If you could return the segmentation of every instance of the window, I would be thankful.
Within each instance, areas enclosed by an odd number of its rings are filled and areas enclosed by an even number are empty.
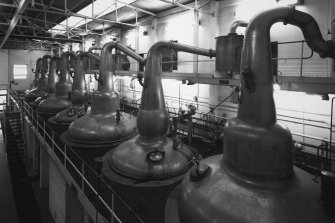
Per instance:
[[[13,74],[14,80],[17,79],[26,79],[27,77],[27,65],[20,65],[14,64],[13,67]]]

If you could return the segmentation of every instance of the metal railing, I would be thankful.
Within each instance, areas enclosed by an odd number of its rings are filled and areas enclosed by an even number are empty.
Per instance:
[[[72,147],[61,142],[60,137],[30,106],[28,103],[21,99],[19,97],[15,92],[11,91],[10,94],[10,99],[20,111],[23,115],[27,117],[36,130],[36,131],[50,147],[74,181],[95,208],[96,212],[96,223],[99,216],[103,218],[105,222],[114,222],[121,223],[123,222],[144,223],[133,210],[125,203],[121,197],[117,195],[109,183],[107,178],[99,174],[94,165],[86,162]],[[123,214],[118,214],[115,209],[116,209]]]

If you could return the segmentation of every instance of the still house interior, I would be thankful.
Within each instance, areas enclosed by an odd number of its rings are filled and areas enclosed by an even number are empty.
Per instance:
[[[0,222],[9,223],[33,222],[38,223],[222,223],[326,223],[335,222],[335,122],[334,118],[335,80],[335,0],[57,0],[1,0],[0,5],[0,186]]]

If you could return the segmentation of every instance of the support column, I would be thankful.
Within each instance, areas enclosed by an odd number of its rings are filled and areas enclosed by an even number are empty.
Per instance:
[[[31,160],[33,159],[33,155],[34,141],[33,143],[34,139],[33,140],[34,136],[34,135],[31,128],[29,128],[28,133],[28,144],[27,142],[28,149],[27,147],[28,153],[28,159]]]
[[[49,175],[50,173],[49,182],[49,207],[50,211],[55,223],[67,223],[80,222],[84,222],[84,212],[83,208],[75,194],[62,175],[60,171],[51,159],[49,165]]]
[[[23,119],[24,127],[23,125],[24,138],[25,142],[24,149],[24,157],[27,158],[28,158],[28,151],[29,145],[31,138],[30,140],[30,136],[29,134],[30,130],[28,122],[27,123],[26,119]]]
[[[209,96],[210,94],[209,101],[209,106],[211,107],[215,107],[219,102],[219,94],[220,86],[218,85],[209,85]],[[214,110],[214,112],[215,115],[219,115],[218,113],[218,109]]]
[[[40,159],[40,143],[38,139],[35,135],[34,133],[33,135],[33,168],[32,172],[35,174],[38,174],[39,172],[39,168],[40,162],[39,157]]]
[[[195,1],[194,19],[194,26],[193,41],[193,45],[196,47],[200,46],[199,45],[199,13],[197,3],[197,1]],[[193,63],[193,72],[197,77],[198,75],[198,57],[200,57],[196,54],[194,54],[193,57],[193,61],[196,61],[194,62]]]
[[[330,1],[330,14],[331,32],[331,38],[334,42],[335,40],[335,3],[334,1]],[[331,60],[331,73],[333,80],[334,83],[335,81],[335,60]],[[332,161],[331,171],[332,170],[334,173],[335,169],[335,161]],[[335,158],[335,153],[331,153],[331,158]],[[333,152],[335,149],[331,144],[330,147]]]
[[[93,223],[93,222],[88,213],[84,210],[84,219],[83,223]]]
[[[46,150],[46,149],[41,146],[40,151],[40,169],[39,173],[40,177],[40,187],[43,188],[48,188],[49,186],[49,161],[50,159],[48,154]]]

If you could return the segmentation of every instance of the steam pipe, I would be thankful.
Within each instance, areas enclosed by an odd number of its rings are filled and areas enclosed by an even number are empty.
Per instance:
[[[250,22],[247,28],[244,40],[244,45],[242,53],[241,68],[241,85],[240,100],[238,114],[238,118],[252,125],[259,126],[270,126],[276,122],[276,117],[275,106],[273,96],[273,83],[271,59],[270,38],[270,28],[274,23],[282,21],[286,24],[291,24],[300,28],[309,47],[314,51],[320,54],[321,57],[328,57],[335,58],[335,52],[334,54],[335,45],[333,41],[326,41],[323,39],[318,26],[314,18],[304,12],[298,11],[291,7],[279,7],[261,13],[255,16]]]
[[[141,106],[138,115],[137,123],[139,132],[141,136],[146,136],[151,138],[160,137],[165,137],[168,127],[168,114],[165,108],[164,94],[161,79],[162,81],[161,53],[161,49],[168,47],[175,50],[211,57],[215,57],[216,53],[215,50],[198,48],[191,46],[175,43],[172,41],[161,41],[154,44],[150,49],[147,56],[146,63],[146,67],[144,77],[144,82],[146,87],[143,89],[142,94]]]
[[[236,35],[236,29],[239,27],[246,27],[248,26],[248,22],[243,20],[238,20],[236,21],[231,24],[230,31],[231,34],[235,33]]]

